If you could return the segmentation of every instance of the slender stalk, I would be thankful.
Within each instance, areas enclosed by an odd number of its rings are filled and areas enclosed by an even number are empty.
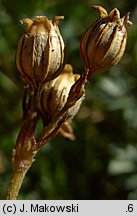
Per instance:
[[[16,171],[18,170],[14,171],[11,179],[9,187],[7,193],[6,199],[9,200],[16,200],[17,197],[23,181],[25,177],[27,171],[23,172],[25,171]]]
[[[12,163],[13,161],[13,173],[9,185],[6,198],[8,200],[15,200],[17,197],[20,189],[22,185],[24,179],[27,172],[31,166],[34,160],[34,157],[37,152],[35,148],[35,143],[36,145],[34,134],[35,129],[37,120],[37,116],[34,117],[36,118],[30,118],[30,116],[28,116],[24,121],[18,136],[17,139],[16,144],[13,150]]]
[[[13,173],[10,182],[7,192],[6,199],[9,200],[15,200],[17,197],[21,187],[24,179],[27,172],[31,166],[34,160],[35,154],[36,156],[37,151],[33,151],[33,149],[31,149],[27,152],[26,150],[22,148],[23,149],[14,149],[13,158]],[[25,150],[25,154],[24,152]],[[29,143],[28,144],[29,146]]]

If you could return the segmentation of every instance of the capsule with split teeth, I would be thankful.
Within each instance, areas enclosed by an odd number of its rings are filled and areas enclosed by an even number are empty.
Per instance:
[[[27,18],[20,21],[20,23],[27,23],[28,26],[26,27],[24,32],[20,40],[17,48],[16,57],[16,62],[17,68],[24,83],[33,86],[37,86],[39,82],[46,82],[52,80],[58,76],[62,70],[64,66],[65,56],[65,52],[64,43],[58,27],[58,23],[60,19],[64,19],[61,17],[55,16],[52,20],[48,20],[45,16],[37,16],[33,21]]]
[[[120,14],[118,10],[116,8],[114,9],[108,14],[106,10],[103,8],[99,6],[92,6],[97,10],[98,10],[100,14],[100,18],[86,31],[81,41],[80,48],[81,56],[84,63],[86,69],[89,70],[89,78],[96,72],[102,72],[117,64],[120,60],[124,53],[127,39],[127,29],[126,29],[128,25],[131,26],[132,24],[129,20],[129,13],[128,13],[122,18],[120,18]]]

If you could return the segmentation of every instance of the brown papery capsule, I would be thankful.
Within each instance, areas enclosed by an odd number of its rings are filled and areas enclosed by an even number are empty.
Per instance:
[[[83,60],[85,66],[88,71],[89,69],[89,77],[91,77],[94,72],[102,72],[117,64],[120,60],[124,52],[126,44],[127,38],[127,29],[126,29],[128,25],[131,26],[132,24],[129,20],[129,13],[128,13],[122,18],[120,18],[120,14],[118,10],[116,8],[114,9],[108,14],[106,10],[103,8],[99,6],[92,6],[97,10],[98,10],[100,14],[100,18],[86,31],[81,41],[80,48],[81,56]]]
[[[73,70],[71,65],[67,64],[66,64],[63,71],[62,72],[57,78],[50,82],[45,83],[42,87],[40,91],[39,97],[38,108],[41,114],[41,115],[45,122],[45,124],[48,124],[49,122],[50,121],[55,118],[55,117],[60,111],[64,106],[66,104],[69,92],[73,84],[78,80],[79,76],[78,74],[73,74]],[[83,96],[70,108],[68,109],[67,114],[67,119],[72,119],[76,114],[77,113],[84,98],[84,96]]]
[[[23,33],[18,45],[16,55],[16,64],[22,79],[25,83],[30,85],[37,86],[39,82],[46,82],[51,80],[55,78],[59,75],[62,70],[64,66],[64,43],[58,27],[58,23],[60,19],[64,19],[61,17],[55,16],[52,20],[48,20],[45,16],[36,16],[33,21],[27,18],[20,21],[20,23],[27,23],[28,26],[25,29],[24,33]]]

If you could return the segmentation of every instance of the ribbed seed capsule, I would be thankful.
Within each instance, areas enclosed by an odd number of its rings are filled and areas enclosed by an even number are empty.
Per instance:
[[[62,70],[64,66],[64,43],[58,27],[59,19],[63,19],[63,17],[54,16],[53,20],[49,20],[44,16],[37,16],[33,21],[27,18],[20,21],[22,23],[27,23],[28,25],[25,30],[20,40],[17,48],[16,57],[16,64],[19,71],[21,77],[23,81],[27,84],[35,86],[40,82],[46,82],[51,80],[58,76]]]
[[[87,69],[89,70],[89,77],[95,72],[102,72],[106,70],[112,66],[117,64],[120,60],[124,52],[126,44],[127,36],[127,32],[126,28],[128,25],[132,25],[132,24],[129,20],[129,13],[127,14],[122,18],[120,18],[120,14],[118,10],[116,8],[111,11],[108,16],[107,11],[103,8],[99,6],[92,6],[97,10],[98,10],[100,14],[100,18],[86,31],[81,41],[80,49],[81,55],[82,58],[86,68]]]
[[[59,112],[64,106],[67,101],[68,95],[71,88],[74,83],[78,80],[79,76],[78,74],[73,74],[73,70],[71,65],[67,64],[66,64],[63,71],[62,72],[57,78],[50,82],[44,84],[40,92],[39,98],[38,107],[43,119],[44,119],[45,124],[48,124]],[[78,111],[83,100],[84,96],[78,100],[75,105],[68,109],[67,114],[67,118],[70,119],[74,117]]]

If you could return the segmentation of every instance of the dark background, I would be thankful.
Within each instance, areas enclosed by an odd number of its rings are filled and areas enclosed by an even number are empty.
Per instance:
[[[68,0],[24,0],[20,1],[16,0],[0,0],[0,198],[4,198],[11,175],[12,171],[11,160],[11,153],[20,127],[22,111],[21,110],[21,100],[24,90],[14,63],[15,52],[23,27],[17,22],[24,17],[32,18],[37,15],[45,15],[50,19],[55,15],[65,15],[65,20],[60,22],[60,26],[61,32],[67,47],[67,62],[72,64],[76,73],[84,69],[80,56],[79,49],[80,40],[84,32],[98,17],[98,13],[91,8],[92,5],[100,5],[110,12],[115,7],[120,10],[122,16],[127,12],[131,12],[130,19],[133,23],[133,26],[128,28],[128,40],[126,50],[122,59],[118,65],[101,74],[97,74],[89,84],[86,93],[86,98],[79,112],[73,122],[73,126],[77,139],[72,142],[58,136],[51,142],[44,146],[37,156],[35,162],[26,177],[18,199],[137,199],[137,26],[136,22],[137,18],[137,4],[136,0],[109,1]]]

